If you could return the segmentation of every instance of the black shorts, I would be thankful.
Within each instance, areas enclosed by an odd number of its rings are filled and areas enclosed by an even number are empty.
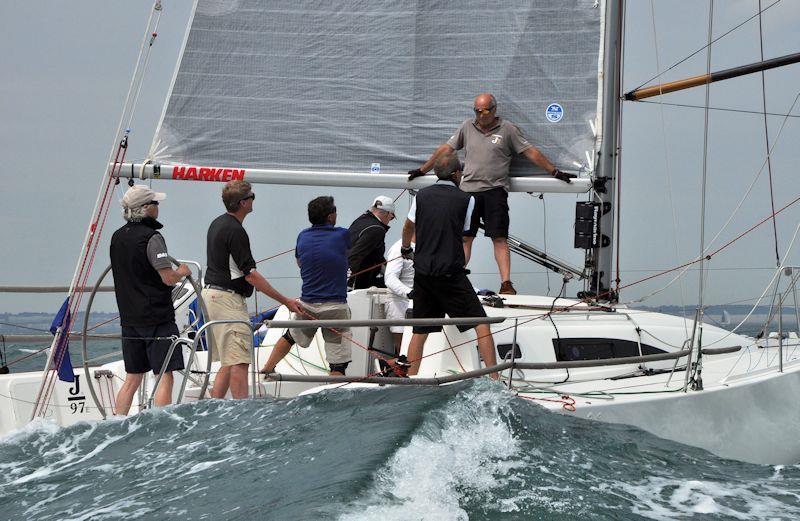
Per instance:
[[[122,350],[126,373],[139,374],[152,370],[154,374],[159,374],[172,341],[172,335],[177,336],[179,332],[175,322],[168,322],[153,326],[122,326],[121,330],[122,338]],[[167,372],[184,369],[183,355],[180,346],[176,346],[166,370]]]
[[[481,219],[484,225],[484,232],[485,236],[493,238],[507,238],[508,234],[510,221],[509,216],[508,193],[503,187],[498,187],[486,191],[469,193],[475,198],[475,206],[471,218],[470,229],[464,232],[464,236],[471,237],[476,237],[478,230]]]
[[[413,318],[444,318],[445,314],[451,317],[485,317],[486,313],[464,271],[447,276],[428,276],[417,273],[414,278]],[[429,333],[441,331],[442,326],[413,326],[413,333]],[[458,325],[458,329],[462,332],[472,329],[476,325]]]

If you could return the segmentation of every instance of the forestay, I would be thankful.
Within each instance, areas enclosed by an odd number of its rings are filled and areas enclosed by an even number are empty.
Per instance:
[[[168,99],[153,143],[150,159],[166,163],[276,169],[399,173],[416,167],[469,116],[474,95],[488,90],[498,96],[499,114],[518,124],[531,141],[562,169],[576,170],[576,162],[586,167],[597,144],[592,127],[599,118],[599,70],[603,6],[594,0],[509,0],[489,4],[478,0],[419,2],[409,0],[324,2],[305,0],[278,2],[255,0],[198,0]],[[513,174],[532,174],[530,163],[517,161]]]

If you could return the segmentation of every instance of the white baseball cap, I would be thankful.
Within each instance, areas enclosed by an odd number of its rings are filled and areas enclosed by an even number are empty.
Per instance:
[[[126,192],[122,199],[121,205],[126,208],[135,208],[140,207],[155,201],[161,201],[167,198],[165,193],[155,192],[145,185],[132,185]]]
[[[389,213],[395,214],[395,205],[393,199],[387,196],[381,195],[375,198],[372,204],[372,207],[381,210],[385,211]]]

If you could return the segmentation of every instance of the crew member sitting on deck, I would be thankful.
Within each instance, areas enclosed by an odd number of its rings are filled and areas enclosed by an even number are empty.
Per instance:
[[[350,237],[347,229],[335,226],[337,215],[333,197],[321,195],[308,203],[308,218],[312,226],[301,231],[297,239],[295,252],[296,260],[301,271],[302,287],[301,302],[305,312],[293,315],[292,320],[339,319],[350,319],[351,315],[347,302],[347,252],[350,245]],[[323,328],[326,356],[331,375],[344,375],[351,358],[350,328]],[[303,328],[290,328],[276,343],[266,364],[262,369],[262,373],[272,373],[279,362],[288,354],[295,342],[305,349],[310,345],[317,331],[317,327]]]
[[[164,238],[158,231],[163,227],[157,220],[160,202],[166,198],[166,194],[156,192],[143,185],[132,185],[122,198],[123,215],[127,223],[112,235],[110,253],[115,292],[120,317],[123,355],[126,377],[116,399],[116,414],[127,416],[135,393],[141,384],[144,374],[151,369],[155,375],[160,373],[173,338],[179,334],[175,319],[171,293],[174,285],[191,272],[183,263],[176,270],[172,268]],[[171,404],[173,383],[172,371],[184,369],[183,357],[180,349],[175,349],[167,365],[154,398],[156,407]]]
[[[348,258],[351,277],[349,281],[350,287],[354,289],[363,289],[371,287],[384,287],[384,283],[381,275],[385,249],[385,238],[389,222],[395,218],[395,205],[391,198],[382,195],[375,198],[370,208],[353,222],[349,229],[350,240],[352,245]]]

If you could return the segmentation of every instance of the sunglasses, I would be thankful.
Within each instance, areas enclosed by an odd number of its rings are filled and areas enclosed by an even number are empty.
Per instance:
[[[242,202],[248,200],[255,200],[255,195],[256,194],[252,193],[247,196],[243,197],[239,202]]]
[[[476,115],[479,115],[488,114],[495,110],[496,106],[497,105],[492,105],[492,106],[482,109],[477,108],[473,108],[474,111]]]
[[[147,205],[158,206],[159,204],[159,202],[154,200],[155,201],[148,202],[150,203],[146,203],[142,206],[149,206]]]

